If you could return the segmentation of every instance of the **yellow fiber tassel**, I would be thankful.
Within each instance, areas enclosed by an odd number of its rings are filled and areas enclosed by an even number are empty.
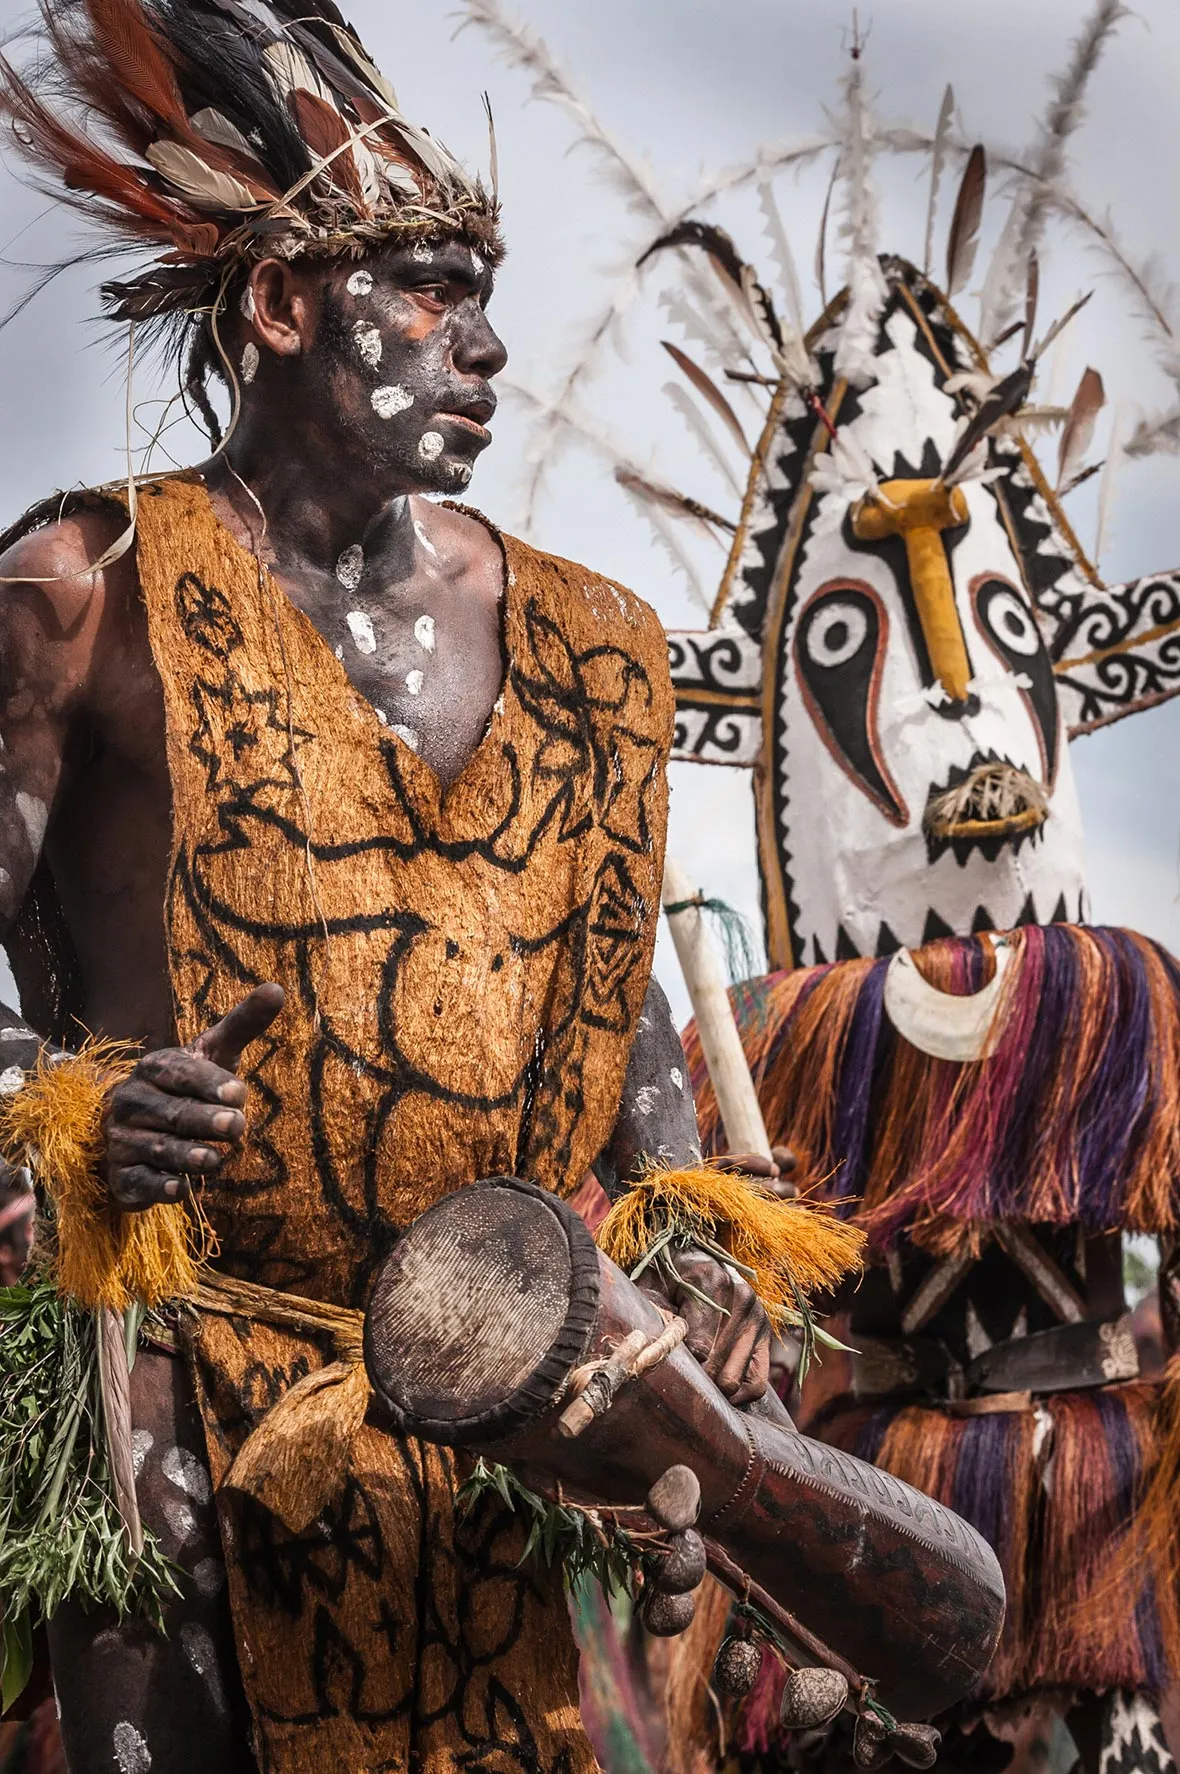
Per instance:
[[[193,1290],[199,1253],[192,1247],[209,1241],[204,1217],[179,1203],[157,1206],[136,1214],[124,1214],[111,1202],[98,1170],[102,1152],[102,1113],[107,1092],[133,1071],[137,1055],[125,1045],[111,1041],[88,1041],[77,1055],[53,1063],[43,1054],[20,1090],[0,1100],[0,1149],[13,1165],[28,1164],[53,1204],[55,1219],[55,1276],[60,1291],[90,1309],[123,1312],[136,1300],[150,1307]]]
[[[864,1233],[817,1204],[782,1200],[762,1181],[704,1166],[685,1170],[649,1169],[612,1207],[596,1236],[601,1249],[625,1271],[633,1270],[660,1234],[672,1227],[689,1237],[699,1231],[726,1249],[738,1264],[754,1273],[753,1287],[775,1323],[795,1306],[795,1288],[802,1296],[835,1286],[848,1271],[863,1267]]]
[[[293,1533],[302,1533],[323,1510],[339,1489],[347,1471],[352,1445],[364,1422],[372,1392],[363,1362],[339,1362],[302,1378],[273,1406],[239,1451],[222,1485],[253,1496],[263,1504]]]

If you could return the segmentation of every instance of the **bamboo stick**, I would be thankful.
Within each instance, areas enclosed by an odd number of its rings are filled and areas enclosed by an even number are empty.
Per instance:
[[[719,958],[698,902],[700,896],[681,865],[669,855],[665,864],[662,900],[697,1023],[702,1050],[714,1089],[729,1151],[771,1157],[767,1131],[742,1045]]]

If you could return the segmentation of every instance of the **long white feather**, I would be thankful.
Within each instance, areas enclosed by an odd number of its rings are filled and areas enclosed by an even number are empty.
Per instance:
[[[1160,453],[1175,454],[1180,453],[1180,405],[1140,420],[1124,446],[1124,454],[1131,458],[1141,458]]]
[[[675,532],[671,520],[650,502],[624,487],[624,493],[632,507],[650,527],[658,543],[668,555],[676,569],[683,575],[694,599],[704,611],[711,613],[712,600],[705,590],[696,568]]]
[[[800,282],[795,258],[790,246],[782,216],[769,176],[765,175],[759,178],[757,189],[760,205],[789,318],[794,329],[801,337],[806,331]]]
[[[1123,403],[1117,403],[1113,414],[1106,458],[1100,483],[1093,562],[1098,566],[1105,546],[1113,503],[1115,481],[1125,452],[1120,441],[1124,419]],[[1180,425],[1180,412],[1176,416]]]
[[[845,97],[844,136],[840,165],[843,198],[840,234],[847,244],[847,268],[848,302],[841,320],[834,362],[835,373],[860,389],[874,381],[878,323],[888,292],[877,256],[878,204],[872,177],[874,126],[864,86],[863,58],[855,56],[842,83]]]
[[[1023,297],[1027,262],[1041,242],[1054,191],[1065,172],[1069,142],[1083,120],[1085,93],[1109,38],[1128,10],[1121,0],[1098,0],[1074,44],[1063,72],[1051,78],[1052,96],[1031,151],[1025,156],[1026,176],[1017,184],[1010,213],[985,283],[979,335],[986,348],[1009,325]]]
[[[946,161],[950,135],[955,109],[955,97],[952,85],[948,83],[942,101],[931,152],[930,192],[927,213],[923,267],[924,272],[929,276],[933,255],[933,243],[939,194]]]
[[[740,497],[742,490],[729,458],[719,443],[710,425],[689,392],[679,384],[668,381],[662,389],[702,450],[722,475],[732,491]]]

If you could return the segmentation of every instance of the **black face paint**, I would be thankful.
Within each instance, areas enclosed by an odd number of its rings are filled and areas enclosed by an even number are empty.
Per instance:
[[[319,326],[308,355],[307,372],[332,415],[332,430],[345,429],[353,446],[371,470],[399,477],[410,491],[460,493],[469,482],[476,459],[492,440],[487,427],[497,405],[490,381],[504,366],[507,354],[485,316],[483,304],[491,293],[491,272],[483,258],[464,241],[450,240],[429,246],[400,247],[341,271],[325,288]]]
[[[1052,663],[1027,598],[1009,582],[989,573],[974,580],[971,589],[979,631],[1002,663],[1027,681],[1021,692],[1036,724],[1045,766],[1045,785],[1052,788],[1057,764],[1059,722],[1056,683]]]
[[[909,814],[889,772],[880,748],[877,721],[879,685],[888,639],[887,616],[878,596],[865,582],[840,580],[826,585],[810,599],[799,620],[794,645],[797,675],[815,726],[838,765],[894,824],[905,824]]]

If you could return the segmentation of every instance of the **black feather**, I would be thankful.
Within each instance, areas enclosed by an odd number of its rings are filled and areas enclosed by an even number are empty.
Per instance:
[[[972,417],[943,468],[941,477],[944,482],[960,467],[980,441],[997,422],[1018,410],[1026,401],[1032,380],[1033,368],[1031,364],[1024,363],[999,382]]]
[[[706,251],[741,294],[742,288],[742,276],[745,266],[729,234],[718,226],[691,220],[681,223],[652,243],[637,261],[637,268],[643,266],[656,252],[669,248],[694,246]]]

